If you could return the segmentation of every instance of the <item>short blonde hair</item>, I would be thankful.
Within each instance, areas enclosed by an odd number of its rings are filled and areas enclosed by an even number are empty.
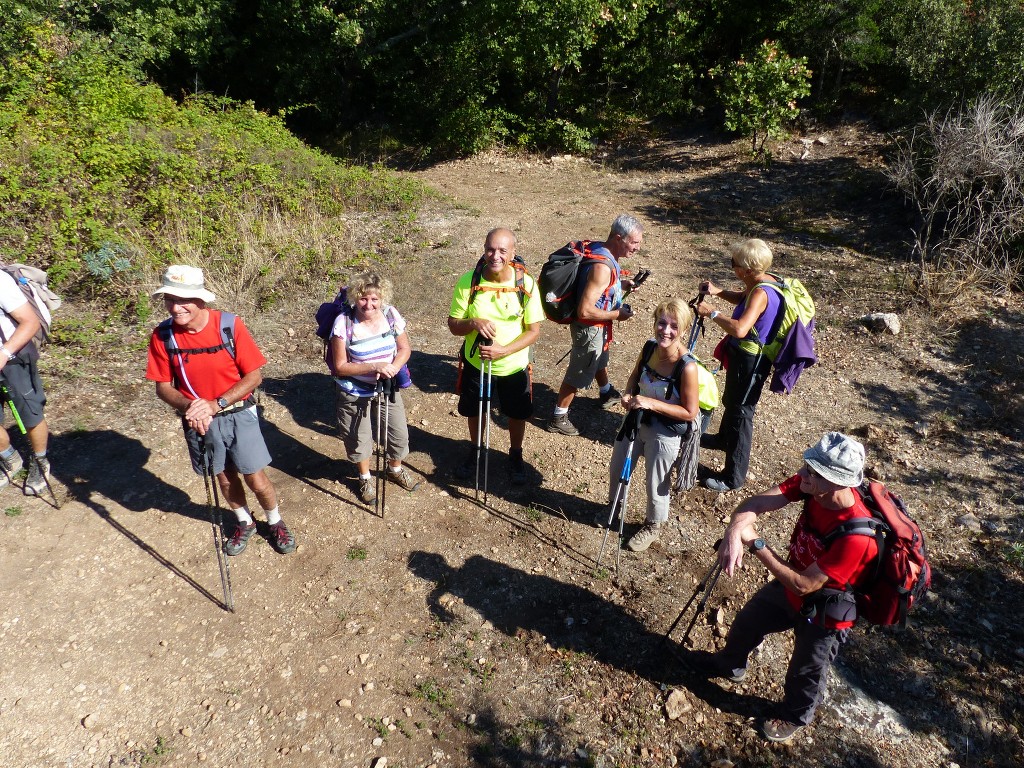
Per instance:
[[[654,325],[656,330],[658,321],[663,314],[672,317],[676,322],[681,330],[687,329],[692,325],[693,319],[693,313],[690,307],[683,300],[676,298],[671,298],[659,304],[655,309],[653,313]]]
[[[773,257],[772,251],[764,240],[757,238],[751,238],[740,242],[730,244],[727,250],[735,265],[742,268],[755,270],[759,272],[764,272],[771,268]]]
[[[377,273],[367,272],[356,275],[348,284],[346,299],[349,305],[354,308],[358,299],[371,292],[376,293],[382,304],[390,304],[392,296],[392,284],[390,280],[380,277]]]

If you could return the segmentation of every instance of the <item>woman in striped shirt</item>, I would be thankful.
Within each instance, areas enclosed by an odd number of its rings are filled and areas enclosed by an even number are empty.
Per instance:
[[[388,478],[410,492],[419,484],[401,464],[409,452],[408,427],[400,390],[400,372],[409,359],[411,350],[404,319],[391,304],[391,282],[373,273],[363,273],[355,277],[348,286],[347,295],[350,310],[339,314],[334,326],[331,339],[335,380],[338,385],[336,414],[340,433],[350,461],[356,463],[359,473],[359,497],[365,504],[376,500],[376,488],[370,473],[370,459],[373,453],[373,425],[377,422],[379,404],[385,404],[387,409],[387,440]],[[393,385],[393,400],[386,395],[374,399],[377,388],[386,383]]]

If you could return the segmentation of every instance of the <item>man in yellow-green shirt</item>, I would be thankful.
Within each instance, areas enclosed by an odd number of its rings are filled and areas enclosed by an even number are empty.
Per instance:
[[[510,479],[514,485],[526,482],[526,467],[523,460],[523,445],[526,423],[533,413],[529,347],[538,339],[544,314],[535,282],[515,259],[516,237],[508,228],[498,228],[490,231],[486,237],[483,258],[477,268],[461,275],[454,289],[448,320],[449,329],[454,335],[464,337],[460,355],[463,361],[459,385],[459,414],[467,418],[473,449],[468,460],[456,469],[456,475],[465,478],[473,476],[478,446],[478,421],[481,368],[489,364],[492,378],[491,390],[508,422],[510,443],[509,458]]]

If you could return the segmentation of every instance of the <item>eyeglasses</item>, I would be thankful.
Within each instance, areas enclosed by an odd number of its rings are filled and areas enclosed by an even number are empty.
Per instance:
[[[812,467],[808,464],[805,464],[805,468],[807,472],[808,476],[813,477],[822,478],[823,476]]]

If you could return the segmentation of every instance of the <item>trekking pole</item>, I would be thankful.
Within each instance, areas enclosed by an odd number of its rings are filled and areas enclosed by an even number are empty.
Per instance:
[[[223,591],[223,607],[228,611],[234,613],[233,597],[230,576],[229,562],[224,550],[223,522],[217,481],[212,469],[212,446],[208,445],[204,436],[199,435],[199,448],[202,453],[202,462],[204,481],[207,497],[207,506],[213,533],[214,544]]]
[[[484,478],[483,485],[484,497],[483,502],[486,507],[488,500],[489,462],[489,445],[491,421],[492,372],[492,360],[487,360],[485,366],[486,388],[485,420],[486,424],[484,432]]]
[[[623,527],[629,488],[633,468],[632,459],[632,452],[636,438],[640,412],[644,409],[637,409],[628,411],[624,418],[616,439],[629,439],[624,462],[612,501],[609,507],[608,519],[595,567],[599,568],[616,513],[619,512],[619,550],[621,550]],[[618,571],[619,557],[617,553],[616,562],[616,572]]]
[[[720,539],[714,546],[716,557],[711,567],[703,579],[696,587],[693,593],[663,637],[663,642],[668,642],[672,633],[676,628],[698,595],[703,592],[703,596],[698,604],[682,638],[679,643],[681,647],[686,643],[698,617],[702,615],[722,571],[722,566],[717,556],[717,550],[721,543]]]
[[[384,492],[385,479],[382,472],[383,456],[384,452],[382,448],[383,437],[381,432],[382,422],[382,407],[384,400],[384,379],[377,379],[375,383],[375,390],[371,407],[376,404],[376,432],[375,455],[375,505],[374,514],[383,517],[381,496]]]
[[[689,305],[695,315],[688,342],[688,353],[693,354],[698,338],[705,333],[704,320],[697,312],[696,308],[704,299],[707,294],[701,291],[694,299],[689,302]]]
[[[10,394],[7,384],[4,382],[0,382],[0,401],[8,406],[21,434],[27,436],[27,430]],[[47,475],[35,454],[30,445],[29,462],[36,462],[42,478],[54,502],[55,509],[61,509],[61,503],[57,497]]]
[[[389,426],[390,406],[395,400],[395,378],[383,379],[383,386],[382,397],[378,407],[384,409],[383,420],[383,432],[379,433],[382,444],[381,453],[383,457],[383,465],[385,473],[391,472],[387,452],[389,444]],[[381,481],[380,508],[380,517],[385,518],[387,478],[386,474]]]
[[[489,440],[489,422],[490,410],[489,403],[491,392],[489,379],[486,388],[487,404],[485,407],[485,367],[482,360],[479,375],[478,402],[478,420],[475,449],[476,453],[475,492],[475,500],[479,500],[480,486],[480,470],[484,432],[484,420],[487,419],[488,435]],[[491,345],[491,340],[479,334],[471,347],[470,358],[474,355],[480,345],[487,346]],[[486,476],[485,474],[484,502],[486,505]],[[486,373],[490,374],[490,368],[486,367]]]

